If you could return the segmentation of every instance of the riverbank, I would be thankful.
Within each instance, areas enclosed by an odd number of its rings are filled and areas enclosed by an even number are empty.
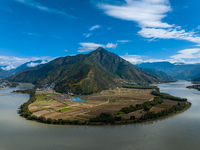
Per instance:
[[[59,95],[59,93],[42,93],[45,91],[39,91],[31,90],[25,92],[31,94],[30,100],[21,106],[20,115],[28,119],[44,123],[53,124],[64,124],[87,125],[102,125],[111,124],[115,125],[120,124],[126,124],[139,123],[170,116],[174,114],[180,113],[188,109],[191,105],[191,103],[187,102],[187,99],[178,98],[164,93],[160,93],[158,88],[152,89],[140,89],[120,88],[122,89],[108,90],[102,93],[90,95],[78,96],[86,101],[77,103],[66,101],[66,95]],[[146,96],[147,99],[133,100],[135,95],[137,99],[142,97],[141,93]],[[137,91],[137,94],[129,95]],[[123,100],[119,99],[123,96]]]
[[[19,83],[12,82],[4,81],[0,81],[0,90],[6,90],[4,89],[14,88],[20,85],[19,84]]]

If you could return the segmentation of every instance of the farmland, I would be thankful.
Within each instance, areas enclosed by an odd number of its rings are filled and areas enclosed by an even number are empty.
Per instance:
[[[85,102],[79,102],[65,101],[68,100],[72,97],[66,94],[62,95],[52,90],[42,90],[36,91],[36,95],[37,101],[29,105],[29,109],[34,115],[38,117],[42,116],[46,118],[57,119],[63,119],[76,120],[76,119],[84,121],[89,121],[89,119],[97,116],[104,112],[116,116],[119,114],[119,110],[124,107],[127,107],[131,105],[141,104],[145,102],[153,99],[155,97],[150,93],[155,89],[138,89],[118,88],[120,89],[108,90],[102,91],[101,93],[97,93],[90,95],[78,95],[79,98]],[[138,112],[134,112],[138,119],[143,113]],[[124,118],[128,118],[130,114],[122,114]]]
[[[190,107],[190,103],[187,102],[187,99],[184,99],[161,93],[156,89],[146,89],[124,88],[117,88],[110,90],[105,90],[99,93],[95,93],[90,95],[77,95],[73,96],[71,95],[58,93],[52,90],[36,90],[35,97],[35,101],[28,106],[28,110],[31,112],[26,113],[29,119],[34,120],[38,120],[45,123],[66,124],[103,124],[112,123],[110,124],[119,123],[134,123],[154,119],[176,113],[177,111],[181,111]]]

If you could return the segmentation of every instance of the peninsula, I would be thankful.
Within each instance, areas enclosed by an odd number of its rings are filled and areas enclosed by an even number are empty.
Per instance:
[[[66,94],[62,94],[58,93],[53,90],[31,90],[15,91],[18,92],[26,92],[31,95],[30,100],[21,106],[20,115],[30,120],[34,120],[40,122],[51,124],[68,124],[91,125],[120,124],[136,123],[150,120],[171,115],[180,111],[185,110],[191,106],[191,103],[187,102],[187,99],[176,97],[164,93],[160,93],[158,88],[149,86],[141,88],[141,86],[137,88],[134,86],[128,86],[128,88],[120,87],[122,88],[117,87],[113,89],[105,90],[99,93],[95,93],[90,95],[78,95],[72,96],[71,93]]]

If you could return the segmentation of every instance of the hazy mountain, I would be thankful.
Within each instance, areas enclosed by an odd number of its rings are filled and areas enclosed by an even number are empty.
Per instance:
[[[158,77],[166,82],[174,81],[177,79],[175,79],[164,72],[163,71],[159,71],[154,69],[147,68],[143,68],[139,67],[140,70],[148,72]]]
[[[179,79],[191,79],[197,77],[200,73],[200,64],[172,64],[168,62],[157,62],[153,63],[143,63],[137,66],[139,66],[139,67],[155,69],[161,71],[163,71],[174,78]]]
[[[46,63],[46,61],[38,60],[34,61],[27,62],[14,69],[8,71],[11,73],[14,74],[24,69],[34,67],[44,63]]]
[[[107,51],[102,48],[98,48],[98,49],[90,53],[85,55],[81,54],[75,56],[71,56],[61,57],[54,60],[46,64],[35,67],[30,70],[23,70],[19,73],[9,78],[10,81],[21,82],[30,82],[39,85],[50,83],[56,83],[55,89],[60,92],[64,92],[85,93],[90,93],[117,86],[119,85],[119,81],[124,80],[129,80],[134,82],[145,83],[150,83],[163,82],[163,80],[147,72],[142,71],[117,55],[113,53]]]
[[[11,76],[12,74],[2,69],[0,69],[0,78],[5,78]]]

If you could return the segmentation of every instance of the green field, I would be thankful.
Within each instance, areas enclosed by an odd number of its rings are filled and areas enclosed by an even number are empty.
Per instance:
[[[69,106],[70,105],[64,105],[66,106],[62,106],[62,108],[65,108]]]
[[[57,111],[59,112],[63,112],[71,110],[73,110],[73,108],[65,108]]]
[[[39,98],[46,98],[46,95],[42,94],[37,94],[36,96],[37,100]]]

